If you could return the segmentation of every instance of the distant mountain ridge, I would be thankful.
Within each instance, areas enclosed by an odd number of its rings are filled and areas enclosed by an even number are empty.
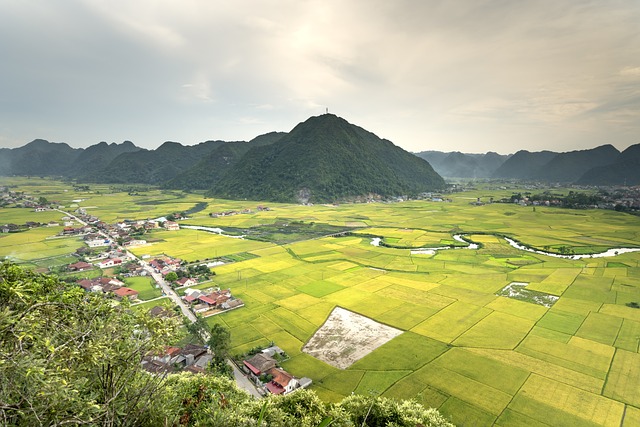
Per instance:
[[[531,152],[524,150],[517,152],[507,160],[492,174],[492,178],[504,178],[550,182],[574,183],[591,169],[612,164],[621,153],[611,145],[604,145],[592,149],[558,153],[549,151]]]
[[[531,152],[526,150],[521,150],[512,155],[502,155],[490,152],[485,154],[471,154],[455,152],[426,151],[415,154],[429,161],[438,174],[448,178],[476,178],[509,179],[555,183],[590,185],[640,185],[640,144],[633,145],[621,153],[609,143],[592,149],[580,150],[559,153],[550,151]]]
[[[457,178],[489,178],[497,168],[501,166],[511,155],[501,155],[493,152],[489,152],[485,154],[473,154],[457,152],[422,151],[414,154],[429,162],[437,173],[444,177]]]
[[[640,185],[640,144],[636,144],[629,147],[619,154],[613,163],[603,166],[594,167],[586,172],[577,180],[577,184],[590,185],[624,185],[633,186]]]
[[[192,190],[207,190],[208,194],[230,198],[251,198],[259,200],[293,202],[329,202],[394,197],[444,189],[446,184],[427,162],[383,139],[332,114],[326,114],[311,118],[295,127],[290,133],[274,132],[259,136],[248,142],[207,141],[190,147],[169,140],[154,150],[141,149],[128,141],[121,144],[100,143],[85,149],[74,149],[65,144],[37,140],[17,149],[0,149],[0,175],[44,175],[70,178],[85,182],[108,183],[147,183],[169,188]]]
[[[621,152],[611,145],[563,153],[549,151],[531,152],[523,149],[512,155],[427,151],[411,154],[387,141],[332,114],[311,118],[295,127],[291,132],[273,132],[258,136],[250,141],[207,141],[191,146],[169,141],[154,150],[143,149],[128,141],[119,144],[102,142],[84,149],[38,139],[18,148],[0,148],[0,176],[20,175],[53,176],[99,183],[138,183],[159,185],[166,188],[207,191],[212,195],[236,198],[254,198],[278,200],[328,200],[343,198],[413,194],[445,186],[441,177],[505,179],[597,185],[640,185],[640,144],[634,145]]]

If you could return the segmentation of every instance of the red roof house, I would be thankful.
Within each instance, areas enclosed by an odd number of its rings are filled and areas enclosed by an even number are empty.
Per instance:
[[[123,299],[121,298],[127,297],[132,300],[135,300],[138,296],[138,291],[136,291],[130,288],[126,287],[122,287],[112,292],[116,295],[117,299]]]

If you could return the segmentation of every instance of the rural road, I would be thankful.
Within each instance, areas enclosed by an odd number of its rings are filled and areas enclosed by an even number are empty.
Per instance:
[[[147,262],[140,260],[134,255],[128,251],[125,251],[129,259],[138,261],[142,266],[153,278],[162,289],[164,294],[175,304],[179,306],[184,316],[188,318],[192,322],[196,322],[197,319],[193,312],[189,309],[180,297],[163,278],[161,274],[156,272]]]
[[[197,318],[180,297],[169,285],[164,279],[161,274],[156,272],[148,263],[140,259],[130,252],[122,247],[118,246],[126,255],[131,261],[138,261],[151,276],[161,287],[165,295],[175,304],[179,306],[184,316],[188,318],[191,322],[196,322]],[[233,375],[239,388],[243,389],[256,398],[263,397],[256,387],[238,368],[230,359],[226,361],[233,369]],[[63,211],[59,209],[54,209],[73,219],[85,227],[87,223],[81,220],[71,213]],[[209,334],[205,332],[203,338],[205,342],[209,340]],[[101,231],[97,231],[106,238],[110,238],[107,234]]]

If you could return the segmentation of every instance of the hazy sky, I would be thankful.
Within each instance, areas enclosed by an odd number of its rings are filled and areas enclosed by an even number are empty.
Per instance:
[[[38,137],[82,148],[102,141],[115,142],[130,140],[140,147],[155,148],[168,139],[190,145],[210,139],[247,140],[272,130],[287,131],[308,118],[328,110],[410,151],[427,150],[512,153],[519,149],[567,151],[610,143],[620,149],[640,142],[640,0],[524,0],[402,0],[281,0],[275,1],[157,0],[0,0],[0,147],[18,147]]]

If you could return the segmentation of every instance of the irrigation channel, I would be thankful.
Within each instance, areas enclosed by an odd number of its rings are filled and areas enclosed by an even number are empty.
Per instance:
[[[578,260],[576,259],[591,258],[612,257],[623,254],[640,251],[640,248],[614,248],[600,253],[569,255],[553,253],[527,247],[507,237],[503,238],[514,248],[521,250],[558,258],[571,259]],[[454,240],[460,242],[469,243],[468,246],[462,247],[446,246],[430,248],[418,248],[411,250],[411,254],[419,254],[434,255],[438,250],[461,249],[465,249],[478,250],[479,244],[471,243],[464,239],[465,235],[458,234],[453,236]],[[374,237],[370,243],[374,246],[380,246],[382,241],[381,237]]]

